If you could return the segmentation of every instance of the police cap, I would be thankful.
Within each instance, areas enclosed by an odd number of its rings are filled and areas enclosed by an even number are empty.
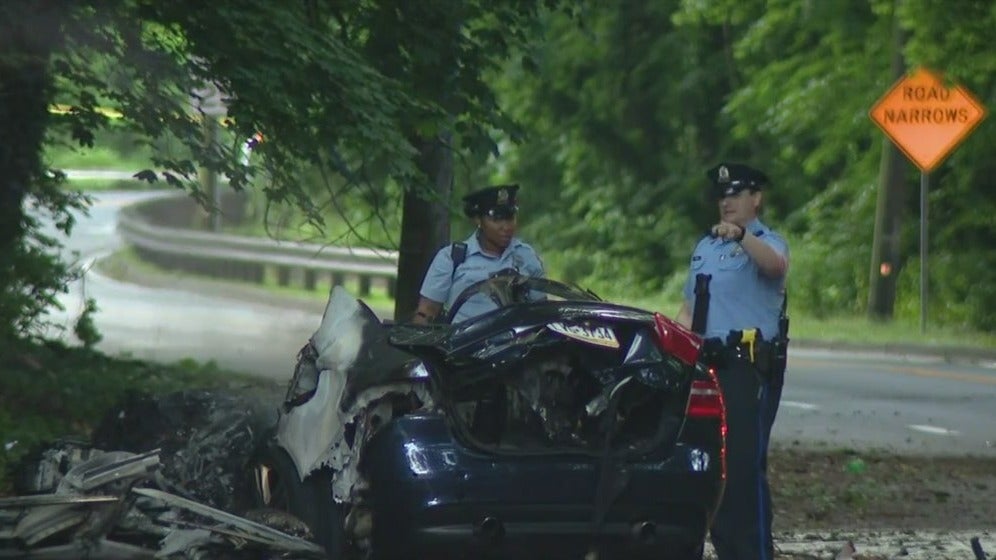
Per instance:
[[[492,186],[475,191],[463,197],[464,207],[464,213],[469,217],[478,217],[487,216],[498,219],[507,219],[513,217],[517,212],[516,195],[520,185],[514,184]]]
[[[715,194],[719,198],[734,195],[745,189],[757,191],[769,182],[768,177],[762,172],[745,164],[733,163],[722,163],[706,171],[706,175],[713,185]]]

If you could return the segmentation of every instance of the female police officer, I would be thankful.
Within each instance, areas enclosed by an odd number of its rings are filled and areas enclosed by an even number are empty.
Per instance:
[[[515,269],[521,274],[531,276],[544,276],[543,265],[532,247],[515,237],[516,226],[518,185],[498,185],[476,191],[463,198],[465,214],[476,222],[477,230],[464,243],[442,248],[433,259],[425,276],[420,292],[420,299],[413,319],[414,323],[427,323],[439,315],[445,303],[448,308],[463,290],[475,283],[488,278],[492,273],[506,269]],[[461,306],[453,322],[458,322],[494,309],[496,304],[479,293]]]
[[[699,297],[704,298],[705,292],[695,289],[697,276],[708,275],[708,307],[704,325],[695,325],[706,340],[706,347],[715,349],[717,372],[727,408],[728,433],[727,442],[728,477],[724,497],[711,529],[711,537],[720,560],[771,559],[773,555],[770,494],[766,474],[768,439],[780,396],[784,364],[773,359],[773,342],[787,343],[787,321],[779,321],[784,313],[784,282],[788,267],[789,250],[786,241],[757,219],[762,197],[761,189],[769,181],[763,172],[742,164],[724,163],[707,171],[718,200],[720,219],[694,249],[684,293],[684,303],[677,319],[687,326],[693,326],[692,314]]]

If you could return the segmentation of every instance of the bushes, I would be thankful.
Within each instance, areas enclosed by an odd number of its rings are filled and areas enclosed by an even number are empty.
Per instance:
[[[961,253],[946,253],[928,256],[928,322],[986,332],[996,332],[996,256],[990,251],[971,250]],[[898,318],[919,318],[920,308],[920,259],[912,259],[900,273],[896,308]]]

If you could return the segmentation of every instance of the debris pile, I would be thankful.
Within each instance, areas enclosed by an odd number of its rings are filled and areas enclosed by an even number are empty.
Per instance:
[[[33,481],[40,493],[0,499],[0,558],[42,557],[52,559],[182,558],[187,559],[267,558],[279,553],[284,558],[324,558],[324,549],[307,540],[245,517],[241,517],[162,490],[160,451],[156,450],[138,454],[122,451],[105,451],[68,445],[44,453]],[[284,523],[292,528],[293,520]]]

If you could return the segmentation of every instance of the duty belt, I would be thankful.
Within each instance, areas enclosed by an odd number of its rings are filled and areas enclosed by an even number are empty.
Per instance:
[[[763,339],[761,332],[757,329],[746,329],[742,330],[731,330],[725,341],[718,337],[710,338],[704,341],[705,352],[721,362],[732,359],[742,360],[755,365],[759,371],[766,372],[770,370],[775,353],[775,348],[773,343]]]

